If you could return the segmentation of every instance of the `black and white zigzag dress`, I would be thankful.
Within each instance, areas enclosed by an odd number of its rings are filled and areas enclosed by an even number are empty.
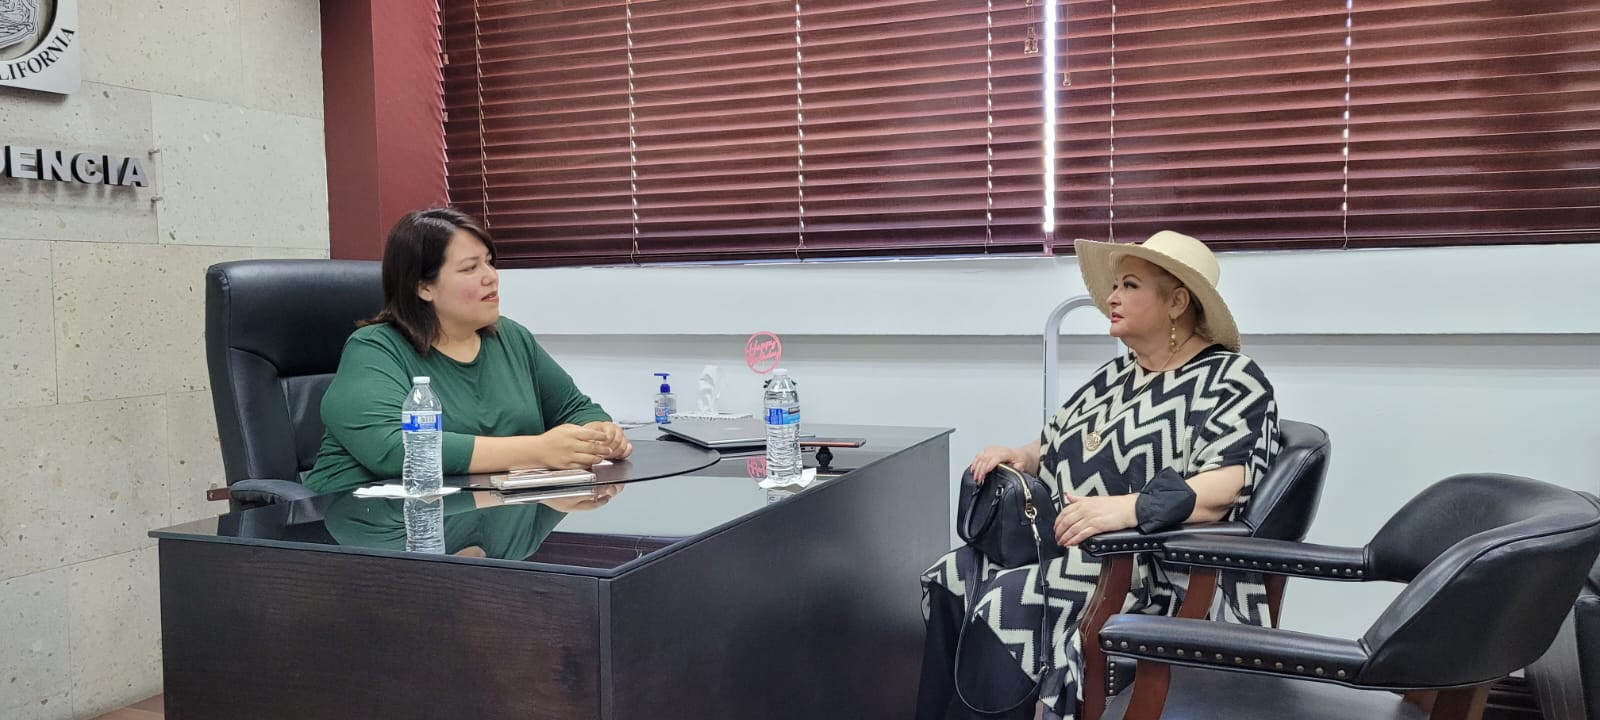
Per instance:
[[[1172,466],[1186,476],[1236,464],[1246,468],[1246,483],[1234,515],[1248,502],[1253,485],[1275,458],[1279,443],[1276,406],[1271,386],[1259,367],[1247,357],[1214,344],[1179,368],[1153,377],[1128,355],[1102,366],[1062,407],[1042,432],[1040,476],[1052,489],[1058,508],[1065,491],[1082,496],[1136,493],[1161,470]],[[1031,680],[1038,678],[1034,646],[1043,611],[1048,613],[1054,637],[1039,696],[1054,716],[1074,718],[1081,698],[1081,666],[1077,622],[1100,574],[1098,561],[1073,548],[1045,564],[1046,596],[1038,594],[1039,564],[1006,570],[990,564],[966,545],[947,553],[923,575],[924,594],[943,589],[973,608]],[[1164,565],[1140,555],[1124,611],[1175,616],[1188,581],[1181,567]],[[1265,591],[1260,577],[1223,573],[1223,590],[1211,617],[1260,625],[1265,614]],[[1086,449],[1085,439],[1091,428],[1099,431],[1103,440],[1096,451]],[[967,577],[960,567],[977,568],[977,578]],[[1015,668],[1000,669],[1014,676]]]

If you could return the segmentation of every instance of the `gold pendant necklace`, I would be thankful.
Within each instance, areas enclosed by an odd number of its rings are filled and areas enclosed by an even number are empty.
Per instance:
[[[1139,396],[1160,374],[1152,371],[1151,379],[1146,381],[1130,398],[1129,403],[1120,411],[1103,422],[1098,424],[1109,431],[1114,421],[1118,419],[1134,407]],[[1087,451],[1091,453],[1098,451],[1105,438],[1096,430],[1091,427],[1085,437],[1084,446]]]
[[[1135,406],[1138,398],[1167,368],[1150,371],[1151,375],[1130,398],[1127,405],[1120,411],[1098,425],[1109,430],[1113,422],[1125,414]],[[1099,450],[1104,441],[1102,434],[1090,426],[1084,440],[1083,446],[1087,452],[1093,453]],[[1193,332],[1180,346],[1174,348],[1168,362],[1169,363],[1177,356],[1177,352],[1187,345],[1194,336]]]

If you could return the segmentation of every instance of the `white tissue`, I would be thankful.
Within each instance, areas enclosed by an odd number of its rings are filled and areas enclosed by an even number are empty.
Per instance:
[[[428,499],[449,495],[460,491],[461,487],[443,487],[438,492],[420,496],[412,496],[407,494],[402,484],[386,484],[375,486],[365,486],[356,489],[353,494],[358,497],[392,498],[401,499],[409,497],[417,497]]]
[[[805,468],[798,478],[767,478],[758,482],[758,486],[764,489],[769,489],[785,487],[796,487],[805,488],[815,481],[818,471],[814,468]]]
[[[705,365],[702,370],[698,379],[697,402],[696,412],[714,415],[718,413],[717,406],[721,391],[722,373],[718,365]]]

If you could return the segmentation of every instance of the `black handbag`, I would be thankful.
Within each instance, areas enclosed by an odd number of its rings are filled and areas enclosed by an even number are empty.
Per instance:
[[[1060,556],[1062,551],[1055,540],[1053,527],[1058,511],[1043,480],[1005,465],[1000,465],[988,474],[981,486],[975,482],[970,469],[962,477],[957,518],[957,535],[991,562],[1008,569],[1046,561]],[[1037,655],[1039,680],[1019,699],[1003,708],[987,709],[976,707],[961,687],[963,649],[969,628],[978,620],[974,613],[976,600],[969,586],[965,616],[958,636],[953,668],[955,694],[968,709],[981,714],[1006,714],[1037,698],[1039,685],[1051,656],[1048,606],[1043,609],[1035,647]],[[978,576],[977,562],[973,559],[961,569],[970,582]],[[1036,573],[1040,597],[1046,594],[1045,573]]]
[[[1001,464],[988,474],[981,485],[975,482],[969,469],[962,475],[957,517],[957,533],[962,540],[982,554],[992,563],[1008,569],[1041,562],[1060,556],[1061,550],[1054,540],[1054,524],[1058,511],[1044,482],[1039,478]]]

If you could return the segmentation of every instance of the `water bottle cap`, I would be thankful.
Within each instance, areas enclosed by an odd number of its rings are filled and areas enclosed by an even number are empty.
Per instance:
[[[773,376],[787,376],[789,373],[787,369],[782,368],[778,368],[773,371]]]
[[[430,384],[430,377],[426,376],[417,376],[412,378],[413,384]]]

